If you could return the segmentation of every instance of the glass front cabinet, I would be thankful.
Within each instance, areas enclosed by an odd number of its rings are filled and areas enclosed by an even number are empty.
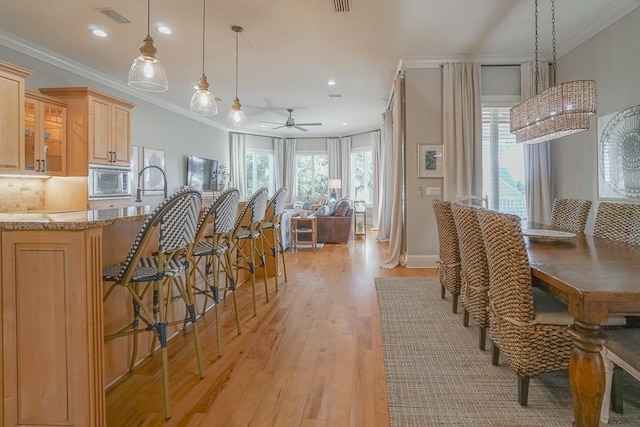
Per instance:
[[[25,128],[24,132],[25,140],[25,170],[39,174],[66,176],[66,102],[33,92],[25,91]]]

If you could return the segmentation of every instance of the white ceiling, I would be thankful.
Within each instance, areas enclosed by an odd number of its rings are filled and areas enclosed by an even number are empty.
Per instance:
[[[412,66],[426,66],[446,60],[474,59],[489,63],[516,63],[533,55],[534,0],[350,0],[351,12],[334,12],[334,0],[207,0],[205,71],[214,94],[220,98],[217,116],[200,120],[223,128],[234,97],[235,59],[235,34],[231,29],[232,24],[244,27],[239,40],[239,97],[248,118],[245,132],[288,137],[348,135],[381,127],[381,115],[387,104],[393,79],[400,60]],[[55,60],[88,67],[91,74],[120,90],[189,115],[188,105],[202,68],[202,0],[151,0],[151,34],[168,75],[169,91],[160,94],[140,93],[126,87],[128,69],[146,32],[147,2],[143,0],[59,0],[45,3],[41,0],[0,0],[0,43],[25,51],[52,51],[59,55]],[[560,56],[640,5],[640,0],[557,0],[556,13],[558,52]],[[547,56],[551,49],[550,0],[540,0],[540,56]],[[287,108],[293,108],[296,122],[322,122],[324,126],[310,127],[306,133],[294,129],[262,127],[259,121],[286,122]],[[117,24],[96,10],[110,6],[132,22],[128,24]],[[92,26],[100,27],[110,35],[105,39],[97,38],[87,31]],[[173,28],[173,36],[162,35],[154,28],[159,22]],[[338,84],[331,88],[325,83],[333,78]],[[341,98],[330,98],[329,94],[340,94]]]

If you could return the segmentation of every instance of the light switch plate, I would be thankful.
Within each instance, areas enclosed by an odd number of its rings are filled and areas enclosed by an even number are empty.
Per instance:
[[[439,187],[426,187],[426,194],[430,196],[437,196],[441,195],[441,188]]]

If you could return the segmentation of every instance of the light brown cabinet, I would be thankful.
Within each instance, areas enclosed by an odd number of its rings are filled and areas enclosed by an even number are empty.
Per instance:
[[[42,174],[64,176],[66,172],[66,104],[61,100],[32,92],[26,91],[25,96],[24,118],[25,158],[24,170]]]
[[[24,150],[25,139],[24,134],[24,107],[25,78],[30,75],[30,71],[0,61],[0,172],[9,173],[18,173],[22,171],[25,163]]]
[[[67,104],[67,151],[74,154],[67,157],[67,175],[74,176],[88,176],[88,163],[96,164],[128,166],[130,155],[130,111],[135,105],[126,101],[100,92],[87,87],[72,87],[68,88],[42,88],[39,92],[64,100]]]

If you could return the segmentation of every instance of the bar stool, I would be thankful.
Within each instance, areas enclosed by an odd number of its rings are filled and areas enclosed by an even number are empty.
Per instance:
[[[114,333],[105,336],[106,341],[120,337],[132,335],[134,340],[129,370],[133,370],[137,352],[137,337],[139,333],[152,332],[154,336],[149,354],[153,354],[157,338],[160,344],[163,367],[163,383],[165,414],[166,420],[171,417],[167,344],[167,332],[169,326],[187,322],[191,323],[200,378],[204,376],[193,294],[188,273],[183,275],[189,268],[188,256],[194,243],[198,216],[202,201],[200,193],[192,187],[186,187],[167,198],[156,207],[143,224],[125,261],[119,264],[103,268],[103,280],[112,284],[104,297],[105,301],[117,286],[125,287],[132,299],[134,319],[129,325]],[[186,318],[170,322],[167,318],[167,313],[171,304],[176,298],[181,298],[186,305]],[[172,287],[176,287],[179,296],[173,297]],[[153,290],[151,298],[146,294],[149,289]],[[151,251],[154,251],[152,256],[144,256]],[[140,329],[140,320],[146,327]]]
[[[279,252],[282,260],[284,277],[285,282],[287,281],[286,262],[285,263],[284,248],[282,243],[281,226],[281,217],[284,210],[285,201],[288,191],[286,187],[282,187],[272,196],[267,205],[265,219],[262,226],[263,230],[272,230],[272,239],[268,238],[268,234],[263,233],[264,242],[268,249],[266,253],[274,258],[275,268],[275,286],[277,292],[278,290],[278,283],[279,269],[278,254]]]
[[[214,311],[216,322],[216,333],[218,356],[222,355],[221,346],[218,305],[220,301],[219,292],[220,270],[225,273],[229,286],[225,286],[223,292],[226,297],[227,288],[231,291],[236,319],[237,333],[241,333],[235,290],[236,286],[229,255],[230,241],[238,209],[239,192],[235,187],[222,192],[206,209],[200,219],[191,256],[194,291],[194,295],[204,295],[202,314],[205,314],[207,299],[212,299],[214,303]],[[201,278],[204,282],[204,286],[200,287],[197,284],[197,277]]]
[[[235,261],[234,265],[236,270],[236,284],[239,278],[239,271],[244,270],[248,271],[251,277],[253,309],[254,316],[257,315],[257,308],[255,284],[255,258],[259,258],[263,273],[263,277],[266,297],[266,301],[269,302],[268,288],[267,284],[266,267],[262,237],[262,225],[265,215],[268,196],[268,189],[263,187],[255,192],[246,203],[238,217],[231,236],[231,251]],[[248,249],[244,243],[248,243]]]
[[[445,299],[445,290],[447,290],[453,295],[452,310],[453,313],[457,313],[458,298],[461,287],[461,277],[460,273],[461,269],[458,234],[451,209],[451,203],[447,201],[433,200],[432,204],[435,215],[439,240],[439,256],[438,265],[439,279],[441,286],[441,298]]]

